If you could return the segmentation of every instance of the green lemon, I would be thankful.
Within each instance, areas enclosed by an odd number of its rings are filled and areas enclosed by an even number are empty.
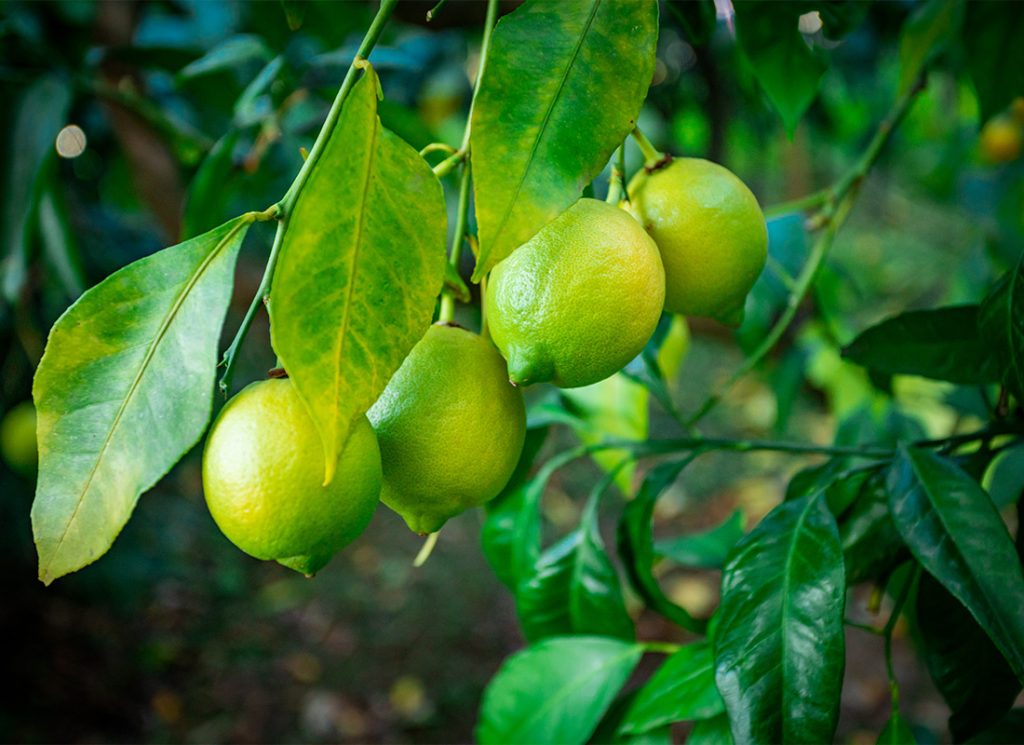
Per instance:
[[[367,416],[373,425],[380,444],[384,477],[381,500],[405,519],[409,529],[421,534],[436,532],[451,517],[493,499],[507,483],[517,463],[525,436],[525,410],[521,393],[509,384],[506,363],[492,344],[476,334],[456,326],[438,324],[431,327],[407,357]]]
[[[764,217],[756,198],[741,180],[724,167],[703,159],[679,158],[650,174],[642,170],[630,181],[629,192],[632,207],[660,249],[666,276],[665,310],[691,316],[707,316],[731,325],[742,323],[746,297],[766,264],[768,235]]]
[[[324,471],[323,448],[312,420],[288,378],[252,383],[228,402],[213,425],[203,456],[203,483],[207,504],[218,527],[238,548],[259,559],[272,560],[310,576],[324,566],[338,550],[352,541],[366,528],[377,505],[381,482],[380,452],[372,429],[364,416],[356,420],[338,462],[336,474],[327,486],[322,485]]]
[[[565,389],[590,385],[613,375],[641,351],[657,325],[664,301],[664,274],[657,247],[630,213],[600,201],[584,197],[495,267],[486,286],[487,317],[492,337],[508,361],[509,379],[517,385],[549,381]]]
[[[25,401],[14,406],[5,414],[0,422],[0,451],[4,459],[13,470],[25,476],[31,476],[36,472],[38,457],[36,438],[36,417],[33,402]]]

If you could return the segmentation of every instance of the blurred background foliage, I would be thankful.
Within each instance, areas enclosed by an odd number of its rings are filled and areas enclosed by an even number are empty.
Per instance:
[[[504,657],[522,644],[511,599],[479,551],[480,510],[453,519],[424,569],[411,569],[419,541],[386,509],[379,510],[370,529],[312,581],[238,553],[219,533],[203,505],[197,449],[141,500],[133,519],[106,558],[45,590],[37,581],[29,518],[33,490],[31,380],[51,324],[80,292],[132,260],[280,198],[312,142],[375,6],[365,2],[187,0],[6,2],[0,9],[2,299],[0,303],[0,399],[4,461],[0,473],[1,655],[11,684],[0,705],[0,739],[7,741],[452,742],[469,740],[481,691]],[[874,380],[838,352],[858,331],[901,309],[976,301],[1024,247],[1024,160],[1020,158],[1024,105],[1018,101],[979,132],[979,105],[956,50],[935,73],[869,180],[849,224],[842,230],[808,307],[760,374],[745,379],[707,421],[706,432],[850,442],[885,441],[897,430],[942,437],[994,405],[971,390],[916,379]],[[805,40],[832,60],[816,101],[790,138],[737,49],[725,2],[707,40],[684,23],[695,7],[685,2],[664,6],[656,72],[641,124],[660,148],[721,161],[743,178],[770,210],[771,261],[747,305],[748,320],[738,335],[708,321],[691,324],[688,356],[670,377],[681,410],[691,412],[761,338],[785,300],[786,286],[775,266],[797,271],[809,248],[801,215],[769,208],[826,187],[853,162],[894,98],[899,79],[898,29],[915,5],[898,1],[864,5],[865,21],[840,42],[826,38],[813,14],[800,20]],[[475,71],[484,4],[451,0],[428,25],[429,4],[407,0],[372,56],[384,86],[383,123],[418,148],[435,141],[458,145]],[[709,527],[738,510],[748,527],[778,502],[794,470],[815,461],[772,454],[718,454],[701,458],[659,503],[655,526],[668,535]],[[672,435],[675,426],[635,383],[616,377],[613,391],[564,396],[545,388],[529,391],[535,421],[555,406],[575,416],[571,427],[558,427],[542,446],[549,453],[608,432],[625,436]],[[838,737],[847,742],[871,741],[888,716],[889,703],[878,640],[853,633]],[[905,713],[921,743],[945,738],[945,710],[903,638],[897,650]],[[583,497],[600,471],[582,462],[558,473],[545,499],[545,515],[561,533],[576,523]],[[272,235],[256,227],[242,252],[226,334],[232,334],[258,284]],[[666,593],[698,614],[714,606],[717,574],[674,569],[661,576]],[[259,378],[273,363],[265,317],[260,317],[244,349],[237,385]],[[991,493],[1002,504],[1015,500],[1024,484],[1024,463],[1006,458],[989,476]],[[639,619],[641,637],[670,638],[679,632],[646,615]],[[871,587],[861,587],[850,607],[860,613]],[[467,326],[479,323],[472,306],[459,310]],[[638,474],[628,472],[617,481],[627,494]],[[629,150],[629,170],[639,167],[640,153]]]

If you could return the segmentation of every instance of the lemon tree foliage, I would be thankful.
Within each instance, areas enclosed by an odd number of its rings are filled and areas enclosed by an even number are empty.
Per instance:
[[[141,493],[153,486],[202,435],[211,414],[219,335],[232,288],[234,261],[251,219],[244,216],[200,236],[129,265],[84,294],[55,324],[34,381],[40,465],[32,522],[39,558],[39,577],[46,583],[89,564],[104,553],[127,521]]]
[[[325,447],[326,481],[331,481],[335,464],[353,420],[368,410],[431,322],[436,297],[443,285],[446,214],[441,188],[426,162],[409,146],[381,125],[376,108],[380,83],[369,66],[344,104],[340,117],[293,210],[273,282],[271,300],[272,343],[311,414]]]
[[[482,83],[474,104],[471,141],[476,213],[479,229],[480,255],[473,279],[478,279],[577,200],[588,183],[605,165],[613,150],[633,128],[653,74],[658,12],[656,1],[572,0],[556,3],[530,0],[498,22]]]

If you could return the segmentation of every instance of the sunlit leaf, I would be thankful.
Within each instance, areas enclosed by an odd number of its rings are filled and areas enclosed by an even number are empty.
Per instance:
[[[620,732],[627,734],[640,734],[671,723],[713,717],[724,712],[724,704],[715,684],[714,661],[710,645],[705,642],[698,642],[684,647],[669,657],[639,691],[620,727]]]

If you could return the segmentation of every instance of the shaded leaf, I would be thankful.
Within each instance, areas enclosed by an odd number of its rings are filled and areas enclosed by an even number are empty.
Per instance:
[[[1001,369],[999,378],[1020,402],[1024,402],[1024,253],[1022,253],[1017,265],[1003,276],[990,291],[981,306],[979,314],[979,323],[984,339],[994,350]]]
[[[886,320],[863,332],[842,351],[844,357],[873,371],[890,375],[911,375],[963,384],[984,384],[999,381],[999,367],[991,348],[982,337],[978,328],[978,305],[968,305],[904,313]]]
[[[201,57],[188,64],[177,73],[178,81],[184,81],[208,74],[238,67],[253,62],[266,63],[273,54],[260,37],[252,34],[234,34],[223,41]]]
[[[1024,741],[1024,709],[1015,708],[995,726],[971,738],[968,742],[978,745],[1004,745]]]
[[[230,191],[225,185],[234,168],[233,153],[241,133],[236,129],[232,129],[216,142],[204,159],[188,187],[182,221],[182,232],[185,237],[191,237],[209,229],[218,222],[227,207]]]
[[[903,448],[889,476],[890,510],[897,528],[910,550],[927,571],[967,608],[1001,651],[1019,679],[1024,679],[1024,576],[1011,538],[997,510],[986,492],[967,474],[955,464],[931,452],[915,448]]]
[[[640,734],[671,723],[713,717],[724,712],[724,704],[715,684],[714,663],[711,647],[707,642],[698,642],[684,647],[669,657],[641,689],[634,700],[620,728],[622,734]]]
[[[888,496],[883,471],[860,471],[861,477],[855,498],[849,508],[837,514],[841,544],[843,549],[847,583],[851,585],[883,576],[907,558],[907,550],[890,514]]]
[[[903,718],[898,709],[893,709],[891,715],[876,742],[880,745],[916,745],[916,740],[911,730],[906,722]]]
[[[1003,110],[1015,96],[1024,95],[1024,46],[1020,42],[1020,31],[1024,26],[1024,4],[1017,2],[967,2],[963,37],[966,50],[967,67],[980,104],[982,123]]]
[[[724,714],[709,719],[701,720],[695,723],[686,741],[686,745],[733,745],[733,741],[728,716]]]
[[[273,346],[312,417],[325,447],[326,481],[330,481],[352,421],[370,407],[431,322],[437,295],[444,284],[446,213],[440,184],[418,153],[382,127],[376,113],[378,80],[369,66],[346,99],[339,118],[291,213],[272,287],[270,309]]]
[[[711,569],[719,569],[724,565],[730,551],[743,536],[743,512],[737,509],[723,522],[707,531],[656,542],[654,547],[655,553],[685,567]]]
[[[666,6],[672,16],[679,22],[687,36],[687,40],[694,45],[704,44],[710,37],[715,28],[717,22],[715,5],[713,0],[668,0]]]
[[[45,256],[57,276],[70,299],[74,300],[84,292],[86,284],[77,238],[70,221],[65,201],[62,197],[59,184],[54,178],[42,191],[38,205],[39,235]]]
[[[587,184],[602,170],[615,148],[633,128],[653,74],[658,22],[656,1],[610,2],[606,0],[570,0],[555,3],[530,0],[500,20],[494,31],[490,52],[473,108],[471,154],[480,251],[473,281],[479,281],[490,269],[576,201]]]
[[[602,637],[575,636],[548,639],[510,657],[491,681],[484,693],[476,736],[479,743],[555,743],[570,745],[586,742],[640,659],[644,648],[640,645]]]
[[[842,553],[836,524],[821,494],[781,503],[735,547],[723,573],[719,624],[715,634],[716,680],[728,711],[733,737],[738,742],[831,742],[835,730],[844,666],[844,628],[845,584]]]
[[[929,0],[920,4],[902,27],[900,42],[900,68],[899,95],[904,94],[910,90],[927,65],[947,48],[950,42],[959,36],[963,24],[965,0]]]
[[[231,293],[235,257],[252,218],[241,217],[205,234],[128,265],[82,295],[54,325],[34,380],[33,395],[37,414],[40,468],[31,520],[39,557],[39,577],[46,583],[86,565],[104,554],[129,518],[140,494],[154,485],[200,437],[210,418],[217,360],[217,345]]]

